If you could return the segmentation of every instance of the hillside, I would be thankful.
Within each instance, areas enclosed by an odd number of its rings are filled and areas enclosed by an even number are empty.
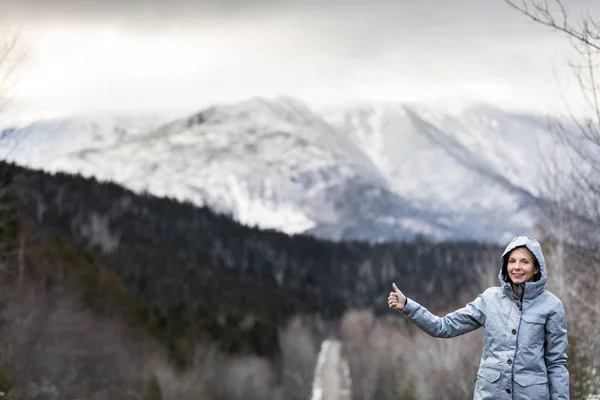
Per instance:
[[[208,209],[150,195],[138,195],[117,185],[60,173],[52,175],[3,163],[13,177],[20,212],[29,223],[38,240],[68,246],[78,253],[88,254],[100,271],[113,271],[141,304],[144,318],[153,321],[173,343],[197,330],[208,332],[232,351],[252,351],[263,355],[277,352],[276,329],[285,319],[298,312],[315,312],[327,318],[334,318],[350,307],[367,307],[383,313],[386,309],[386,296],[392,279],[401,282],[407,293],[439,310],[456,301],[457,295],[477,288],[480,282],[473,278],[473,270],[490,264],[499,255],[497,246],[468,243],[451,243],[403,242],[375,245],[357,242],[329,242],[302,235],[290,236],[274,231],[265,231],[241,225]]]

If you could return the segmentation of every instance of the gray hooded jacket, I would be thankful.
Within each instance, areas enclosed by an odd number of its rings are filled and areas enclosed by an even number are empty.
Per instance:
[[[567,329],[564,309],[561,301],[554,295],[544,289],[547,279],[547,270],[540,244],[533,238],[521,236],[513,239],[502,254],[502,261],[513,248],[525,246],[535,255],[540,266],[541,276],[537,281],[521,284],[516,295],[507,277],[504,263],[499,275],[500,287],[491,287],[464,307],[441,318],[434,315],[415,301],[408,299],[402,314],[431,336],[445,338],[456,337],[484,326],[485,330],[483,351],[478,371],[474,394],[474,400],[494,399],[563,400],[569,399],[569,374],[567,368]]]

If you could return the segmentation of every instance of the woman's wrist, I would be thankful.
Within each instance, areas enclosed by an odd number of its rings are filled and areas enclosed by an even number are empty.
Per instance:
[[[398,311],[400,311],[400,312],[404,310],[407,304],[408,299],[406,296],[405,299],[404,303],[401,308],[400,307]]]

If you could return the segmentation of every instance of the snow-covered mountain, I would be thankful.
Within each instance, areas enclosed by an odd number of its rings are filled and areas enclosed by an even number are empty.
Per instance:
[[[102,147],[151,130],[168,121],[169,116],[145,115],[113,115],[107,116],[88,115],[69,118],[67,117],[41,120],[21,126],[10,126],[0,127],[0,158],[14,160],[22,164],[39,168],[44,168],[55,159],[71,154],[86,148],[93,148]]]
[[[516,115],[485,105],[468,107],[458,112],[440,107],[410,106],[395,104],[379,104],[354,107],[331,113],[327,119],[331,125],[346,133],[357,146],[364,149],[383,176],[392,191],[408,199],[420,209],[432,211],[442,217],[435,222],[450,226],[470,236],[496,240],[505,240],[517,233],[530,233],[539,216],[538,207],[543,201],[541,196],[548,159],[558,147],[557,135],[550,133],[547,119],[533,116]]]
[[[12,160],[46,170],[74,172],[120,183],[132,189],[207,205],[245,224],[280,230],[291,234],[304,232],[335,240],[346,239],[388,240],[405,238],[420,234],[438,239],[461,238],[502,241],[515,234],[530,233],[536,220],[544,155],[556,144],[545,119],[511,114],[486,105],[469,107],[459,112],[433,107],[384,103],[351,106],[333,110],[313,110],[295,99],[281,98],[270,100],[255,98],[236,104],[214,106],[159,126],[157,118],[119,121],[111,120],[94,130],[85,124],[61,122],[67,129],[51,123],[52,133],[44,124],[29,128],[31,137],[47,137],[46,141],[32,140],[20,146],[25,152],[13,152]],[[37,157],[30,156],[29,150],[39,152]]]

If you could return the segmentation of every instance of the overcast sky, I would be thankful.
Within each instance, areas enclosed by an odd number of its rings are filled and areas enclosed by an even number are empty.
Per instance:
[[[560,89],[565,89],[574,108],[580,106],[564,61],[570,47],[562,36],[530,22],[499,0],[195,0],[0,0],[0,26],[20,28],[21,44],[29,52],[12,93],[16,104],[33,112],[64,114],[95,111],[172,111],[197,109],[212,103],[236,101],[252,96],[291,95],[315,105],[375,100],[424,101],[466,98],[488,101],[509,108],[550,112],[561,105]],[[598,15],[600,2],[595,0],[566,0],[576,13],[588,8]]]

